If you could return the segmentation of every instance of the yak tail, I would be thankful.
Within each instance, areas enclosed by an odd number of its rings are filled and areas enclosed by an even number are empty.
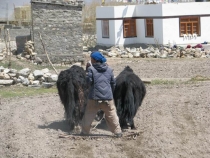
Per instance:
[[[71,81],[67,83],[66,90],[67,94],[66,92],[67,101],[65,106],[64,104],[66,116],[67,121],[68,120],[69,121],[73,120],[73,117],[74,113],[73,108],[74,110],[76,106],[74,100],[75,100],[74,95],[74,88],[75,88],[72,82]]]
[[[132,120],[136,113],[137,109],[137,107],[135,105],[135,99],[136,99],[133,93],[133,87],[129,85],[126,85],[126,89],[127,89],[124,100],[124,108],[122,114],[124,114],[124,116],[122,116],[128,120],[128,121]]]
[[[74,124],[75,124],[73,120],[74,116],[73,118],[74,113],[73,109],[75,109],[74,94],[74,86],[72,82],[71,75],[64,71],[62,71],[59,76],[57,82],[57,87],[59,96],[62,103],[64,105],[65,113],[66,120],[69,121],[70,127],[70,128],[74,128]]]

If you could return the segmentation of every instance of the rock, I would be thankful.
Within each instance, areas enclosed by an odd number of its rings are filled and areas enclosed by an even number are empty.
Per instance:
[[[46,82],[46,78],[44,76],[40,78],[39,81],[42,82]]]
[[[40,84],[39,80],[36,80],[31,82],[32,85],[36,85],[36,86],[40,85]]]
[[[31,55],[34,56],[36,56],[38,54],[34,52],[33,51]]]
[[[87,46],[83,46],[83,51],[88,51],[88,47]]]
[[[3,61],[4,60],[4,56],[0,56],[0,61]]]
[[[28,85],[28,87],[32,87],[39,88],[42,86],[40,85]]]
[[[38,57],[35,57],[35,61],[33,61],[39,65],[43,64],[42,63],[42,59]]]
[[[9,73],[10,71],[10,69],[6,68],[2,71],[5,73]]]
[[[3,71],[5,68],[2,66],[0,66],[0,72],[4,72]]]
[[[112,52],[108,52],[108,56],[111,57],[116,57],[118,55],[116,53]]]
[[[54,84],[55,83],[51,83],[43,82],[42,85],[42,87],[47,88],[51,88]]]
[[[199,50],[198,51],[196,50],[196,51],[194,55],[195,58],[200,58],[202,54]],[[197,48],[196,48],[197,49]]]
[[[41,70],[44,74],[49,72],[49,70],[50,69],[46,68]]]
[[[10,78],[10,76],[8,74],[4,73],[4,78],[5,80],[9,80]]]
[[[48,79],[48,82],[56,82],[58,78],[58,75],[54,74],[55,75],[51,75]]]
[[[30,73],[28,77],[29,80],[32,81],[36,78],[34,76],[33,73]]]
[[[1,80],[0,78],[0,85],[12,85],[13,84],[13,80]]]
[[[47,72],[48,73],[44,73],[43,77],[48,78],[52,75],[51,73]]]
[[[126,47],[125,50],[129,53],[130,52],[130,48],[128,47]]]
[[[31,57],[31,55],[25,55],[26,60],[27,59],[30,59]]]
[[[7,74],[11,77],[9,78],[13,77],[16,77],[18,75],[15,73],[9,73]]]
[[[10,69],[10,73],[17,73],[17,70],[15,69]]]
[[[160,56],[154,53],[148,53],[147,56],[149,58],[153,58],[158,57]]]
[[[77,62],[72,65],[80,66],[81,68],[82,64],[81,62]]]
[[[201,52],[201,48],[195,48],[196,53],[197,52]]]
[[[131,54],[132,53],[137,51],[137,48],[134,47],[130,49]]]
[[[154,47],[150,47],[146,49],[150,52],[154,52],[155,51]]]
[[[43,76],[43,72],[40,70],[35,70],[33,73],[33,75],[35,78],[36,79]]]
[[[133,55],[130,53],[128,53],[128,56],[129,58],[133,58]]]
[[[26,86],[28,86],[30,83],[28,79],[29,78],[25,78],[22,80],[22,84]]]
[[[146,58],[147,57],[147,53],[144,51],[143,50],[140,54],[141,59],[142,58]]]
[[[168,54],[168,52],[167,51],[163,51],[163,52],[160,56],[160,58],[167,58]]]
[[[128,58],[130,56],[126,55],[121,55],[121,58]]]
[[[20,75],[26,77],[30,74],[31,70],[29,68],[25,68],[21,70],[17,73]]]
[[[134,58],[139,58],[140,56],[140,52],[134,52],[133,55]]]
[[[15,57],[18,59],[22,59],[21,54],[20,54]]]

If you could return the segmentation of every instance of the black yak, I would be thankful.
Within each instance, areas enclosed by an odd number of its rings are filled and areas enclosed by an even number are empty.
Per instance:
[[[66,118],[70,126],[71,131],[78,125],[82,118],[84,114],[85,109],[87,102],[87,95],[88,91],[86,79],[86,74],[85,70],[81,67],[75,65],[70,68],[66,70],[60,72],[58,76],[57,85],[58,93],[61,101],[64,106]]]
[[[138,109],[141,105],[146,93],[146,89],[144,84],[141,79],[137,76],[129,66],[126,66],[122,72],[116,77],[116,86],[114,92],[114,98],[115,104],[117,111],[118,116],[120,121],[120,124],[121,128],[128,128],[128,123],[131,128],[131,129],[135,129],[134,120],[133,120],[136,114]]]

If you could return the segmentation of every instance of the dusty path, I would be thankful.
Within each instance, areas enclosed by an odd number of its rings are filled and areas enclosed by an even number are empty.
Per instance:
[[[98,136],[94,138],[90,137],[83,138],[78,136],[65,138],[59,138],[59,136],[68,134],[68,126],[64,120],[64,111],[57,94],[26,98],[1,99],[0,110],[0,157],[5,158],[53,158],[57,157],[62,158],[101,158],[137,158],[150,158],[154,157],[163,158],[196,158],[200,157],[204,158],[208,158],[210,154],[210,101],[209,97],[210,91],[210,81],[203,82],[187,83],[177,83],[165,85],[147,85],[147,95],[135,118],[135,122],[138,127],[139,136],[135,137],[112,138],[104,122],[91,132]],[[114,67],[116,75],[122,70],[125,65],[130,65],[138,75],[144,78],[171,78],[191,78],[197,75],[210,77],[210,60],[201,60],[142,60],[125,63],[119,60],[110,60],[109,64]],[[132,133],[130,131],[126,131],[124,135]]]

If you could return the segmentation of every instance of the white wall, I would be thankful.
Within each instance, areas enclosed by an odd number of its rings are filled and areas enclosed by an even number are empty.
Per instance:
[[[136,13],[135,8],[137,6],[133,5],[129,5],[127,6],[115,6],[105,7],[101,7],[101,6],[96,8],[96,18],[120,18],[131,17],[135,16],[135,11]]]
[[[164,32],[162,28],[163,28],[163,19],[154,19],[153,21],[154,33],[154,37],[153,41],[150,42],[153,43],[154,43],[155,39],[158,40],[158,44],[163,44],[163,39],[164,41],[163,36],[164,36],[163,33]]]
[[[114,16],[115,18],[119,18],[132,17],[137,15],[135,15],[136,9],[135,10],[136,6],[134,5],[128,5],[126,6],[118,6],[114,7]]]
[[[163,23],[163,28],[162,26],[163,34],[163,40],[162,44],[168,44],[170,42],[172,44],[176,44],[184,42],[179,40],[182,40],[180,39],[179,38],[179,18],[173,18],[169,19],[162,19]]]
[[[145,19],[138,19],[137,22],[137,41],[136,39],[135,43],[144,43],[148,44],[155,43],[155,39],[157,39],[159,43],[163,41],[162,36],[163,33],[161,29],[159,28],[162,28],[162,20],[160,19],[155,19],[153,20],[154,26],[154,37],[146,37],[145,26]]]
[[[115,24],[114,20],[110,20],[109,23],[109,38],[102,38],[102,29],[101,20],[97,20],[96,23],[96,31],[97,39],[97,43],[101,45],[105,45],[109,46],[114,45],[114,44],[116,40],[115,33],[116,29],[113,28],[115,28]]]
[[[190,38],[188,38],[180,37],[179,26],[179,18],[177,18],[163,19],[163,44],[168,44],[169,39],[172,44],[174,40],[177,44],[195,44],[202,43],[205,41],[210,41],[210,17],[201,17],[200,20],[201,32],[201,36]],[[210,2],[195,2],[193,3],[175,3],[163,4],[163,16],[170,16],[189,15],[195,15],[210,14]]]
[[[205,41],[210,41],[210,17],[202,17],[200,18],[201,28],[201,36],[194,37],[192,38],[188,38],[180,37],[179,26],[179,18],[163,19],[163,44],[168,44],[168,42],[169,40],[171,44],[174,44],[174,42],[177,44],[195,44],[202,43]]]
[[[202,17],[200,18],[201,24],[201,36],[199,40],[203,43],[205,41],[210,42],[210,17]]]
[[[96,23],[97,42],[98,44],[103,45],[108,45],[106,46],[115,45],[119,45],[130,44],[135,43],[137,38],[123,38],[123,21],[121,20],[109,20],[109,29],[110,37],[108,38],[102,38],[101,21],[102,20],[97,20]],[[135,5],[130,5],[128,6],[103,7],[97,7],[96,10],[96,18],[120,18],[131,17],[135,16]]]
[[[189,3],[172,3],[162,4],[162,10],[163,8],[162,15],[163,16],[172,16],[177,15],[175,16],[184,15],[195,15],[206,14],[210,14],[210,2],[191,2]]]
[[[136,16],[149,17],[154,16],[152,17],[157,16],[162,16],[162,4],[154,4],[146,5],[140,4],[142,5],[137,5],[136,8]]]

